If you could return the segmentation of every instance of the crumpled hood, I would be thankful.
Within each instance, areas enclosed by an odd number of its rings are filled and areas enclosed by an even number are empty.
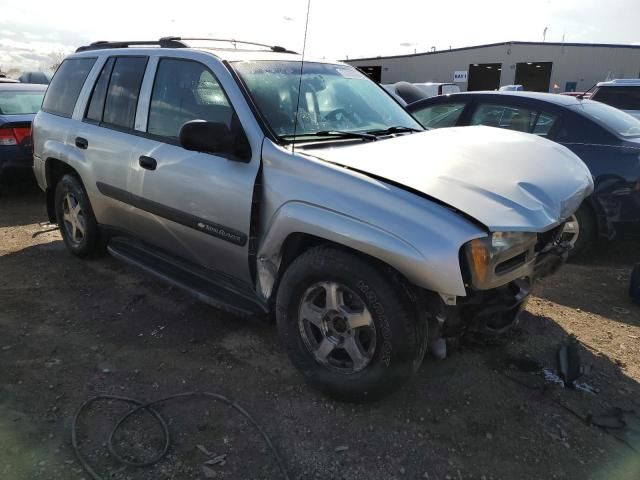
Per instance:
[[[531,134],[520,133],[491,127],[478,126],[440,129],[355,145],[317,148],[307,151],[310,155],[419,191],[471,216],[493,231],[518,231],[541,232],[548,230],[568,218],[594,189],[590,171],[579,158],[563,146]]]

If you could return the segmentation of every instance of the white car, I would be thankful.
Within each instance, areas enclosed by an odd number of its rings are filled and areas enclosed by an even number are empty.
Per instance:
[[[524,91],[524,89],[522,85],[506,85],[499,88],[499,91]]]
[[[459,86],[453,83],[435,83],[431,82],[423,83],[411,83],[402,81],[391,84],[386,84],[380,85],[386,90],[403,105],[406,105],[422,99],[442,95],[461,92]]]
[[[414,83],[413,85],[423,91],[427,95],[426,99],[427,98],[439,95],[444,95],[454,93],[458,93],[461,91],[459,86],[454,83],[441,83],[427,82],[425,83]]]

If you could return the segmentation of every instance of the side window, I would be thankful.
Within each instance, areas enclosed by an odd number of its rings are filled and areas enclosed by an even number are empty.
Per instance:
[[[147,57],[117,57],[114,64],[108,88],[104,107],[103,122],[115,126],[132,129],[133,128],[137,106],[138,97],[147,62]]]
[[[225,124],[231,129],[232,125],[233,110],[218,81],[207,67],[195,61],[178,59],[163,59],[159,62],[153,88],[148,119],[148,133],[177,140],[182,124],[192,120],[202,120]]]
[[[490,126],[528,133],[534,133],[543,136],[547,135],[558,117],[552,115],[523,107],[507,105],[491,104],[479,104],[476,108],[471,120],[470,125],[483,125]]]
[[[115,60],[112,56],[106,62],[95,84],[86,114],[86,118],[97,122],[101,122],[109,80]]]
[[[588,120],[581,115],[572,115],[565,118],[562,122],[554,139],[557,143],[586,143],[590,144],[607,143],[611,141],[610,134],[601,127]]]
[[[412,115],[426,128],[442,128],[455,126],[467,103],[439,103],[441,104],[432,105],[424,108],[411,111]]]
[[[532,133],[544,137],[548,137],[550,131],[553,127],[556,121],[557,121],[557,117],[553,115],[544,112],[540,112],[536,120]]]
[[[71,117],[81,89],[91,69],[96,62],[96,58],[75,58],[64,60],[54,76],[47,90],[42,107],[42,111],[66,117]]]

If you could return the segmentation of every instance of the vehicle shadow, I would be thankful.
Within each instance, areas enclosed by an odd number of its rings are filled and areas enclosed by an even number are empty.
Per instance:
[[[589,254],[574,263],[580,265],[590,266],[605,265],[609,266],[614,265],[631,265],[640,262],[640,227],[629,227],[620,233],[619,237],[611,241],[599,241]]]
[[[71,415],[88,396],[105,393],[134,396],[151,399],[183,391],[209,390],[254,404],[252,397],[271,388],[277,372],[291,368],[279,348],[275,328],[260,319],[237,318],[208,306],[180,291],[163,284],[108,256],[90,261],[79,260],[67,252],[62,241],[57,239],[0,256],[0,413],[7,416],[8,422],[0,421],[0,443],[6,441],[7,449],[0,452],[0,477],[8,480],[39,477],[60,480],[81,476],[68,442]],[[225,406],[197,403],[199,418],[192,426],[188,421],[195,416],[190,407],[177,405],[187,433],[199,438],[196,443],[209,445],[211,433],[201,425],[208,420],[227,435],[246,428],[246,424]],[[247,440],[243,457],[264,463],[275,472],[276,466],[258,436],[253,435]],[[90,445],[89,455],[105,441],[103,437],[95,446],[91,442],[94,435],[100,437],[115,419],[110,411],[82,432],[82,441]],[[98,457],[90,460],[114,473],[122,466],[105,465],[106,450],[102,449]],[[234,478],[253,478],[250,461],[247,466],[239,466]],[[179,449],[186,460],[193,457],[194,443]],[[187,472],[176,467],[176,478],[187,478]],[[276,477],[269,469],[263,478]],[[119,413],[126,411],[127,404],[119,406]],[[203,418],[213,408],[212,419]],[[158,478],[151,470],[148,477],[135,478]],[[215,436],[222,443],[222,432]],[[199,469],[199,459],[192,462]],[[270,412],[275,406],[269,401]]]
[[[629,296],[630,276],[633,266],[640,261],[640,239],[630,237],[603,247],[586,260],[566,264],[556,274],[541,280],[536,286],[534,292],[536,296],[559,306],[569,307],[612,320],[634,326],[640,325],[640,306],[634,304]]]
[[[552,318],[524,311],[517,329],[502,337],[483,337],[468,335],[457,351],[444,361],[426,360],[415,381],[405,389],[405,403],[414,411],[421,411],[428,427],[417,431],[454,446],[454,452],[440,459],[444,469],[450,461],[466,467],[461,471],[481,476],[485,472],[496,472],[496,459],[500,459],[497,478],[633,478],[640,474],[640,442],[632,444],[635,449],[590,422],[589,416],[607,412],[613,408],[640,411],[640,384],[625,372],[626,363],[578,342],[581,365],[589,372],[578,380],[594,389],[595,393],[563,387],[545,380],[544,370],[559,373],[557,349],[574,337]],[[388,413],[384,407],[376,407],[380,417]],[[418,407],[422,399],[429,407]]]
[[[83,262],[69,255],[59,239],[0,256],[0,362],[0,414],[10,420],[0,423],[8,448],[0,454],[2,479],[43,477],[60,480],[82,476],[68,442],[70,420],[79,405],[91,395],[107,393],[150,400],[180,392],[197,390],[218,392],[236,399],[271,434],[294,478],[388,479],[402,475],[413,478],[477,478],[552,478],[637,479],[640,472],[637,454],[619,440],[578,418],[612,407],[639,410],[640,386],[625,372],[624,360],[581,346],[582,364],[592,365],[592,373],[583,379],[599,391],[594,394],[546,385],[539,372],[542,367],[555,367],[555,350],[570,334],[547,314],[528,312],[514,334],[491,340],[470,337],[445,361],[426,360],[414,379],[399,392],[379,402],[360,404],[336,403],[304,384],[281,348],[275,327],[261,320],[237,318],[210,307],[111,258]],[[232,478],[278,478],[277,467],[256,433],[223,406],[187,401],[161,408],[170,415],[173,444],[170,457],[161,463],[163,474],[185,479],[207,459],[195,445],[203,445],[212,452],[232,454],[224,472]],[[103,443],[117,415],[124,407],[107,404],[81,423],[81,447],[104,478],[121,475],[121,467],[110,460]],[[162,442],[150,426],[144,440],[133,434],[132,442]],[[157,469],[137,471],[141,478],[157,478]]]
[[[44,194],[33,180],[29,180],[18,183],[14,183],[0,186],[0,227],[13,227],[27,225],[34,223],[47,221],[45,198]]]

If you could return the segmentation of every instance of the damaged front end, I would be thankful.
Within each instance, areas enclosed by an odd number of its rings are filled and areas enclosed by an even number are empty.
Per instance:
[[[472,331],[490,335],[503,334],[514,326],[530,294],[532,286],[536,279],[553,274],[566,261],[571,245],[561,240],[562,224],[549,231],[537,234],[521,233],[495,233],[487,237],[469,242],[461,250],[461,265],[465,275],[466,297],[458,297],[455,305],[447,305],[441,297],[425,292],[424,297],[429,325],[429,347],[433,355],[440,358],[446,357],[447,345],[458,340],[466,332]]]

